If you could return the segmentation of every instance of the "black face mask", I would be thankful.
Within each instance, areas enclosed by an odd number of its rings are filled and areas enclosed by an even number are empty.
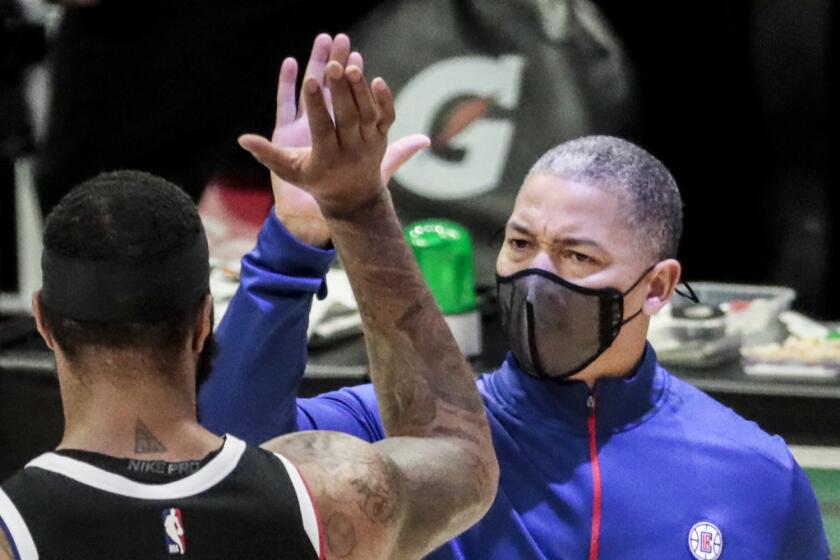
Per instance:
[[[580,286],[542,269],[527,269],[506,277],[497,276],[497,291],[502,323],[511,350],[521,369],[534,376],[561,379],[574,375],[592,363],[611,346],[623,326],[641,314],[642,308],[624,320],[624,296],[637,287],[654,266],[650,266],[630,288],[623,292],[613,287],[596,289]]]

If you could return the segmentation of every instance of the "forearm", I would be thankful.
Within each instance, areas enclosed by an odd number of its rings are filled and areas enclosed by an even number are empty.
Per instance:
[[[472,371],[460,352],[421,275],[404,237],[387,191],[383,190],[378,198],[358,209],[350,219],[327,217],[334,241],[356,295],[365,332],[371,372],[386,433],[390,436],[429,436],[438,433],[441,428],[461,425],[463,415],[473,416],[478,425],[486,428],[483,406],[476,390]]]
[[[406,487],[418,489],[417,480],[436,480],[445,491],[435,496],[434,504],[423,502],[422,492],[410,491],[414,501],[406,514],[412,531],[401,534],[402,545],[413,550],[420,546],[411,535],[430,541],[440,537],[450,537],[465,529],[489,508],[495,496],[498,477],[498,469],[486,416],[471,369],[458,348],[405,240],[388,192],[384,188],[376,199],[355,209],[352,215],[343,219],[328,217],[334,241],[356,295],[365,332],[371,373],[383,426],[388,437],[399,436],[399,440],[383,440],[382,448],[405,475]]]
[[[409,497],[396,547],[406,558],[419,557],[468,528],[488,510],[496,494],[498,469],[486,416],[471,369],[458,348],[405,240],[388,192],[384,188],[376,199],[354,210],[352,216],[344,219],[328,218],[334,242],[353,286],[364,326],[371,373],[383,425],[389,438],[375,444],[400,475],[400,493]]]

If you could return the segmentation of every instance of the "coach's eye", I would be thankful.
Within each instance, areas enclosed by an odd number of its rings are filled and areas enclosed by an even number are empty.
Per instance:
[[[530,246],[530,242],[527,240],[519,238],[510,238],[508,242],[509,247],[514,250],[522,250],[526,249]]]
[[[584,264],[590,264],[595,262],[595,260],[585,254],[573,251],[569,253],[569,258],[570,258],[577,263]]]

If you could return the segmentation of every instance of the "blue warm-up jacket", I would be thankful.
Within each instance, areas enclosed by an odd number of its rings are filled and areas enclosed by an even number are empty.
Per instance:
[[[478,378],[501,468],[500,491],[490,511],[478,524],[431,555],[435,559],[624,559],[827,560],[829,552],[819,509],[810,483],[779,436],[771,436],[694,387],[672,376],[659,363],[649,345],[635,373],[629,378],[599,380],[591,392],[585,384],[536,379],[522,373],[510,356],[497,371]],[[242,260],[241,286],[218,329],[220,351],[212,375],[201,391],[199,405],[203,424],[218,433],[229,432],[255,444],[294,430],[325,429],[350,433],[368,441],[381,440],[384,434],[372,385],[361,385],[307,399],[296,399],[306,360],[306,326],[312,297],[325,289],[323,278],[335,254],[298,243],[271,213],[261,232],[257,247]]]

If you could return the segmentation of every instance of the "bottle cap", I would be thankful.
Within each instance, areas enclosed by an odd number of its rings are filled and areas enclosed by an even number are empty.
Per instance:
[[[468,231],[461,225],[448,220],[430,219],[411,224],[405,228],[406,238],[415,255],[420,269],[436,301],[445,315],[465,313],[476,309],[476,299],[472,242]]]

